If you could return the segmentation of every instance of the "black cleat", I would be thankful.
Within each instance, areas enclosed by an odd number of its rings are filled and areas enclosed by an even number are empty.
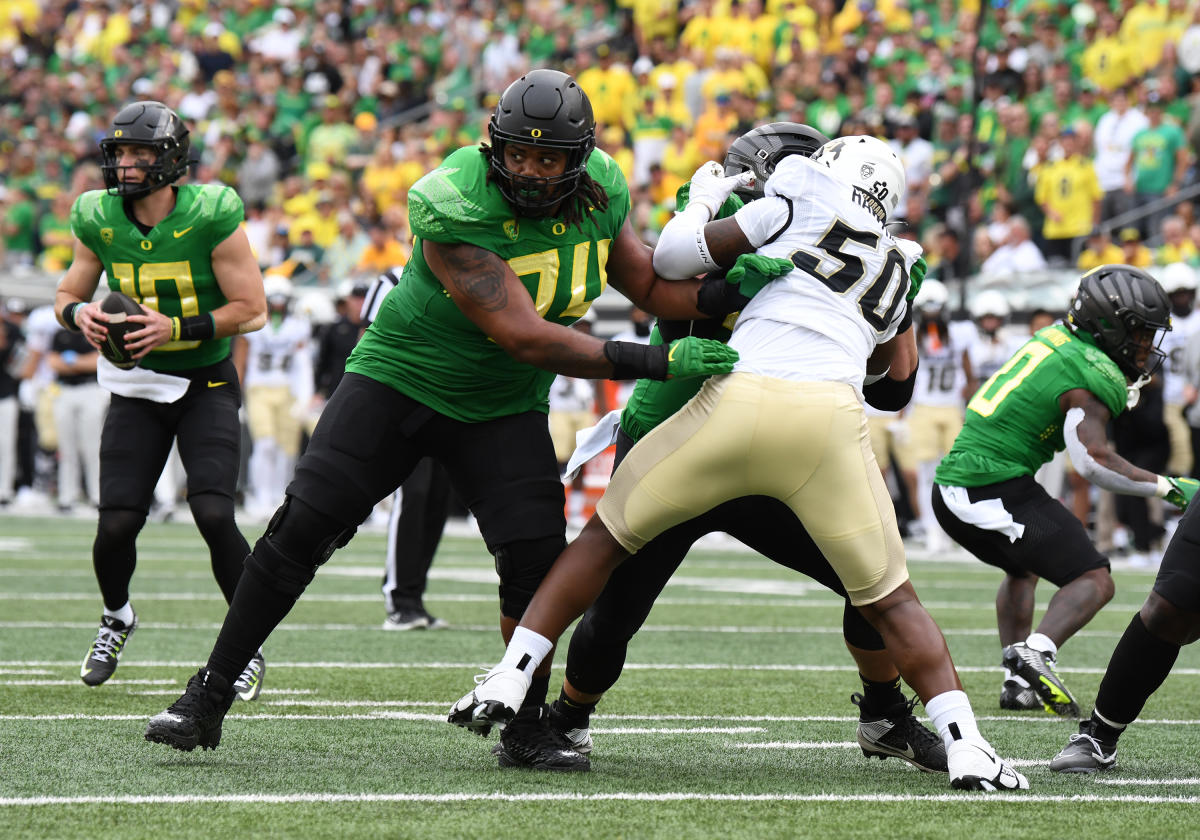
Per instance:
[[[137,628],[138,622],[135,614],[132,623],[128,626],[117,619],[102,614],[101,623],[96,636],[81,667],[80,677],[88,686],[97,686],[109,679],[115,671],[127,640]]]
[[[565,772],[584,772],[590,770],[590,758],[575,750],[567,739],[550,726],[548,706],[543,704],[535,707],[523,709],[502,729],[497,754],[500,767],[520,767],[538,770]]]
[[[1002,652],[1002,664],[1009,672],[1021,676],[1036,692],[1042,704],[1047,711],[1065,717],[1080,718],[1080,709],[1075,699],[1057,673],[1055,659],[1048,654],[1032,649],[1024,643],[1017,643],[1005,647]]]
[[[226,679],[202,667],[189,681],[183,695],[165,711],[154,716],[149,722],[145,735],[146,740],[167,745],[179,750],[191,752],[197,746],[207,749],[215,749],[220,743],[223,719],[237,695]]]
[[[1080,723],[1079,733],[1069,736],[1068,745],[1050,761],[1050,769],[1055,772],[1078,773],[1090,773],[1110,769],[1116,765],[1116,742],[1105,742],[1095,736],[1095,724],[1090,717]]]
[[[1015,680],[1007,679],[1002,684],[999,704],[1001,709],[1023,711],[1031,710],[1042,711],[1043,705],[1036,691],[1032,687],[1022,685]]]
[[[948,772],[946,748],[941,738],[922,724],[911,712],[918,701],[917,697],[894,706],[880,716],[869,716],[861,710],[863,694],[855,693],[851,695],[852,702],[860,708],[860,719],[857,730],[857,740],[865,756],[883,758],[896,757],[925,772]]]

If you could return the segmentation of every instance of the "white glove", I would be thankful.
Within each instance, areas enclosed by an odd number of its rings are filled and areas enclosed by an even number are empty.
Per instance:
[[[710,160],[701,165],[693,175],[690,182],[688,206],[704,206],[709,212],[709,219],[714,218],[730,195],[738,188],[752,184],[755,179],[753,173],[749,171],[726,177],[721,164]]]
[[[1029,789],[1028,779],[997,756],[993,748],[986,741],[961,739],[952,742],[947,751],[947,762],[952,787],[959,790],[1005,791]]]

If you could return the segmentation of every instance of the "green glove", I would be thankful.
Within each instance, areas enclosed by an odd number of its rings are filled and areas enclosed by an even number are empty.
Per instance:
[[[773,258],[752,253],[739,255],[733,267],[726,273],[726,283],[738,285],[742,295],[750,299],[759,292],[770,280],[787,274],[797,266],[789,260],[780,258]]]
[[[926,274],[928,266],[923,256],[917,259],[909,273],[910,279],[910,289],[906,297],[906,302],[911,302],[916,298],[918,294]]]
[[[729,373],[738,359],[738,352],[719,341],[688,336],[671,343],[667,357],[667,366],[668,378],[675,379]]]
[[[1167,481],[1171,484],[1172,488],[1165,497],[1166,501],[1176,506],[1182,510],[1186,509],[1200,488],[1200,481],[1186,477],[1167,477]]]

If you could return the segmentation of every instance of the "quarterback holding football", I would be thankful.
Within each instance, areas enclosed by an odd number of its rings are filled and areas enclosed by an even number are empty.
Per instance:
[[[178,115],[162,103],[142,100],[122,107],[100,145],[106,189],[82,193],[71,208],[70,223],[75,240],[73,260],[57,291],[54,311],[65,328],[80,332],[105,356],[98,364],[98,382],[113,394],[102,432],[98,528],[92,554],[104,608],[99,629],[82,665],[81,678],[87,685],[100,685],[111,676],[138,621],[129,600],[129,586],[136,561],[135,540],[145,521],[156,484],[173,444],[177,445],[187,476],[187,502],[211,553],[213,573],[226,599],[232,597],[249,547],[234,521],[234,495],[239,467],[241,380],[231,355],[231,336],[259,329],[266,321],[263,280],[243,229],[243,203],[232,187],[173,183],[187,173],[190,150],[189,132]],[[250,700],[261,688],[261,655],[243,674],[241,694]],[[102,301],[91,302],[103,275],[110,291]]]

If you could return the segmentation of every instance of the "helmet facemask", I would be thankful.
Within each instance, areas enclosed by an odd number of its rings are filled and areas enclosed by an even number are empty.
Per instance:
[[[497,128],[494,117],[488,128],[492,147],[490,165],[495,182],[505,198],[525,215],[536,217],[546,215],[576,192],[586,168],[586,160],[594,145],[594,141],[581,148],[580,143],[547,141],[512,135]],[[504,161],[505,146],[510,142],[537,147],[560,149],[568,153],[565,168],[561,175],[543,178],[517,174],[508,169]]]

